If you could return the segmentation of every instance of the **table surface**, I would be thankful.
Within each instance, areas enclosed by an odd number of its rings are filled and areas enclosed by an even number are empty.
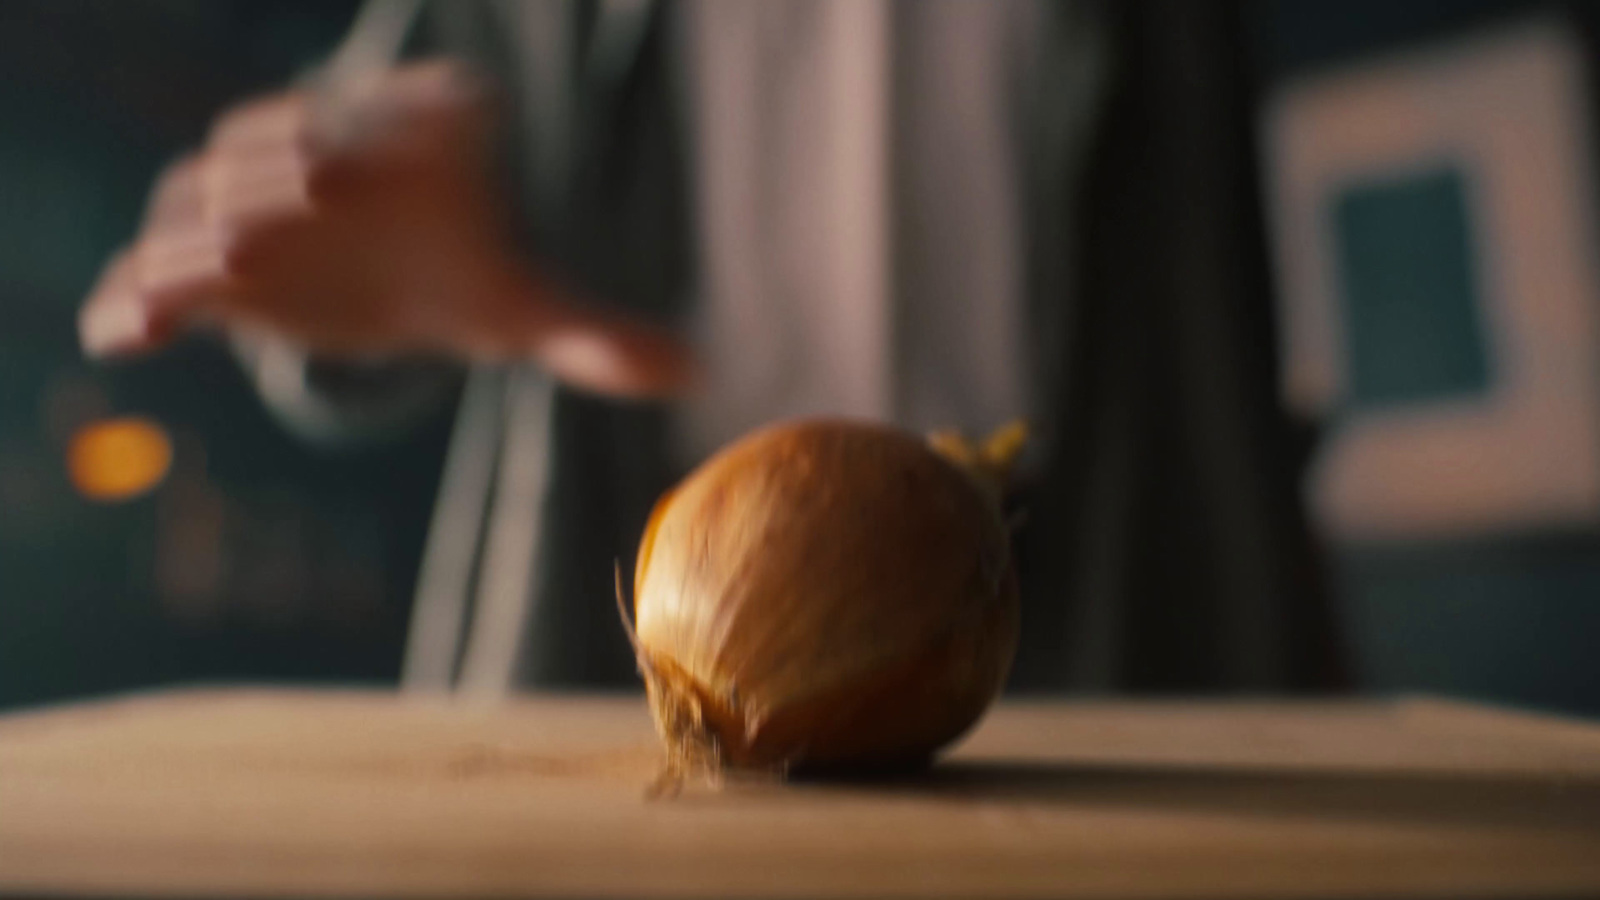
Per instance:
[[[659,758],[642,698],[536,697],[491,707],[373,692],[211,690],[156,694],[0,717],[0,892],[63,895],[385,897],[524,896],[959,897],[1359,897],[1600,894],[1600,725],[1425,699],[1378,702],[1004,703],[939,766],[915,778],[858,783],[692,785],[673,800],[644,798]]]

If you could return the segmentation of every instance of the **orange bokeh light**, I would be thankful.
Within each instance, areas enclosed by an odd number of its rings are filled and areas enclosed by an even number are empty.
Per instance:
[[[160,483],[169,470],[172,459],[172,443],[164,427],[152,420],[136,417],[122,417],[91,422],[81,427],[71,438],[67,451],[67,470],[73,485],[85,497],[96,501],[113,502],[131,499],[147,492]]]

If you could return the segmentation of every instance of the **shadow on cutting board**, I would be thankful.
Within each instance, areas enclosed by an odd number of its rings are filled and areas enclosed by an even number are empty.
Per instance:
[[[996,806],[1046,806],[1059,808],[1146,809],[1152,811],[1458,826],[1574,829],[1594,833],[1600,848],[1600,779],[1588,774],[1568,776],[1474,773],[1260,769],[1220,766],[1065,764],[963,760],[941,763],[923,773],[888,779],[805,779],[796,783],[803,790],[836,791],[907,798],[936,798]]]

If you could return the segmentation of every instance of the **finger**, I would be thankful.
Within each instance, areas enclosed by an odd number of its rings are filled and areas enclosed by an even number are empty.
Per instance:
[[[442,140],[480,139],[489,106],[488,82],[455,61],[439,60],[373,73],[339,86],[338,90],[309,96],[307,143],[313,149],[338,152],[364,148],[402,156]]]
[[[239,229],[258,219],[277,217],[309,210],[311,202],[308,180],[309,166],[303,151],[297,148],[276,148],[239,152],[223,152],[210,155],[203,169],[203,202],[205,223],[215,229]]]
[[[665,343],[618,340],[616,336],[585,329],[559,331],[541,342],[535,353],[536,359],[556,377],[578,388],[611,396],[642,399],[669,396],[681,393],[694,382],[693,369],[686,354]]]
[[[170,341],[202,304],[198,297],[180,304],[153,304],[149,295],[140,289],[137,274],[138,262],[136,253],[129,251],[118,255],[108,267],[97,286],[78,313],[79,343],[85,355],[95,360],[128,357],[156,349]]]
[[[360,78],[342,86],[336,99],[349,110],[364,113],[375,124],[405,119],[414,115],[425,115],[436,111],[466,108],[483,101],[487,95],[487,81],[455,60],[437,59],[401,66]]]
[[[576,387],[613,396],[639,398],[662,397],[680,393],[691,387],[698,375],[694,358],[686,345],[665,333],[632,323],[571,309],[563,315],[561,323],[549,326],[534,344],[533,356],[555,376]]]
[[[400,74],[395,94],[404,107],[402,119],[413,132],[435,144],[461,147],[478,145],[489,137],[492,114],[492,93],[489,81],[471,69],[450,60],[409,67]]]
[[[423,62],[402,67],[393,71],[384,95],[399,110],[425,115],[436,112],[456,112],[481,108],[489,99],[489,82],[475,71],[455,60],[442,59]]]
[[[133,250],[135,288],[157,304],[170,295],[185,294],[190,285],[215,285],[226,280],[228,273],[224,236],[215,229],[202,227],[184,230],[163,232],[145,236]]]
[[[235,285],[228,265],[226,236],[202,227],[184,232],[172,232],[144,237],[131,252],[131,274],[126,286],[105,301],[110,312],[101,314],[129,333],[128,349],[144,349],[164,342],[209,308],[219,306]]]
[[[124,292],[99,296],[89,301],[80,309],[77,321],[80,345],[85,355],[92,359],[106,359],[127,356],[153,349],[160,342],[150,329],[145,309],[134,294]]]
[[[102,270],[89,294],[90,299],[105,293],[126,288],[132,283],[134,275],[134,255],[129,249],[125,248],[113,255]]]
[[[168,166],[158,178],[149,196],[140,229],[149,230],[193,227],[202,215],[201,158],[192,154],[180,158]]]
[[[77,320],[80,344],[85,354],[92,358],[115,356],[142,348],[146,341],[146,320],[134,286],[134,261],[131,253],[125,251],[119,253],[108,263],[79,312]]]
[[[271,148],[301,145],[305,142],[309,120],[307,99],[301,93],[284,93],[249,101],[233,108],[218,118],[209,133],[206,144],[208,152],[241,151],[265,147]]]

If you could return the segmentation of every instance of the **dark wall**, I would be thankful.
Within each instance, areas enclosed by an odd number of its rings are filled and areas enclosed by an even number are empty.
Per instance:
[[[333,452],[300,445],[270,421],[233,363],[213,341],[195,339],[149,361],[99,367],[85,362],[77,351],[74,311],[107,255],[132,234],[148,185],[167,159],[202,138],[210,118],[228,102],[281,84],[336,42],[354,9],[350,2],[79,2],[0,4],[0,707],[173,681],[279,678],[384,681],[396,676],[415,569],[448,422],[447,413],[405,443]],[[93,503],[74,492],[64,467],[65,443],[84,421],[128,413],[152,417],[175,439],[176,458],[171,474],[153,493],[124,503]]]

